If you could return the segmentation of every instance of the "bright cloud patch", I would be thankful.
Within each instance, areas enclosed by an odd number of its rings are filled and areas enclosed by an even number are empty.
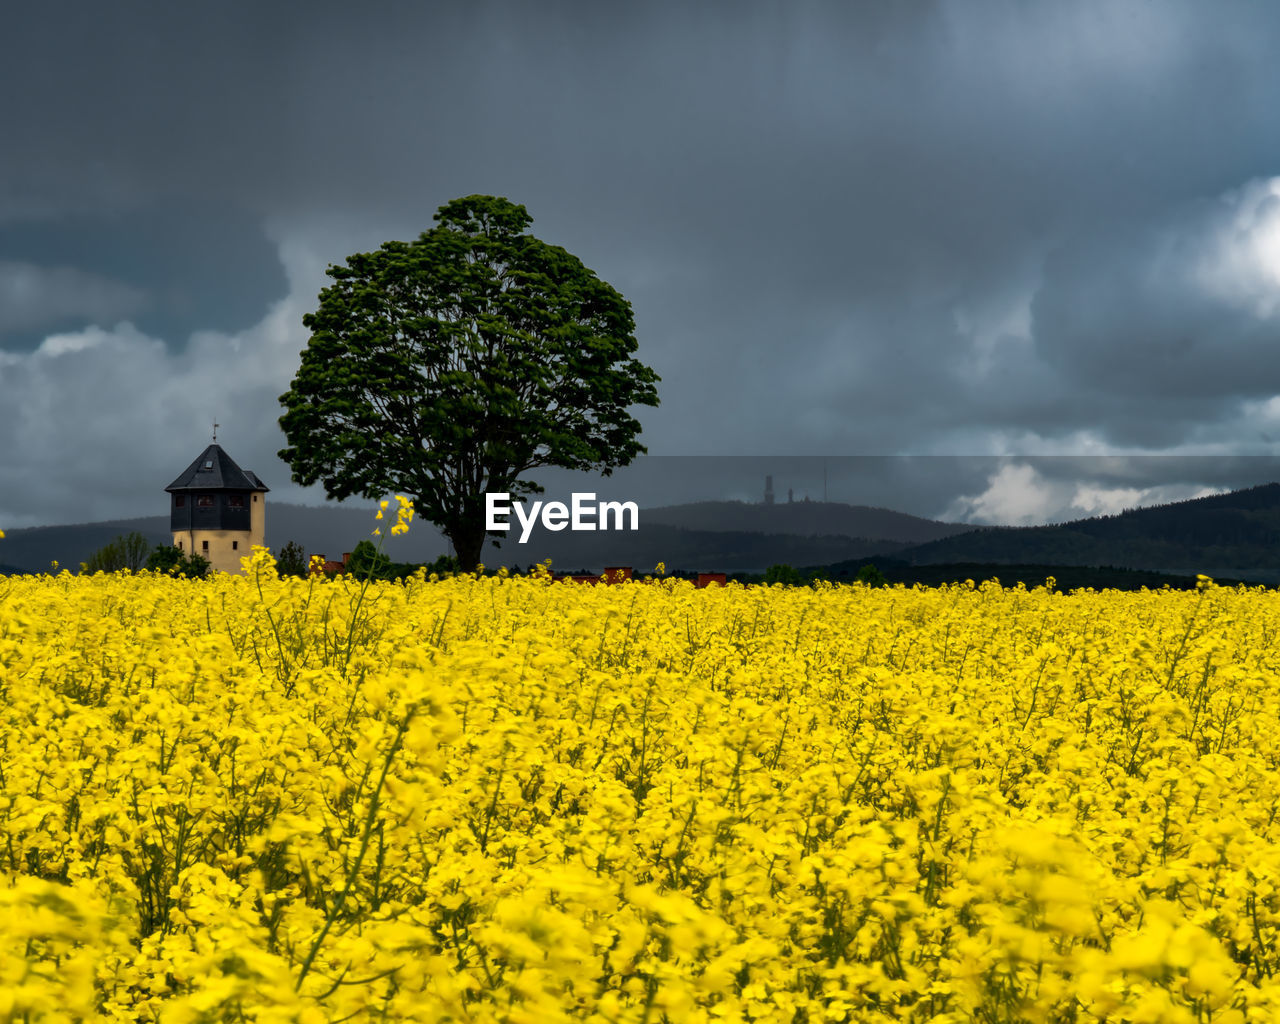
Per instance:
[[[261,322],[236,334],[199,330],[181,352],[125,321],[111,327],[96,326],[47,336],[32,352],[0,352],[0,437],[6,438],[5,478],[23,485],[0,487],[0,522],[9,527],[84,522],[155,513],[164,508],[163,488],[207,442],[214,419],[220,423],[219,436],[235,454],[236,461],[260,473],[277,499],[298,500],[305,492],[289,485],[287,469],[275,456],[283,441],[276,422],[279,412],[278,396],[287,388],[307,336],[300,320],[307,303],[295,295],[276,304]],[[298,287],[314,295],[314,282],[309,278]]]
[[[1006,525],[1027,525],[1041,522],[1061,504],[1054,499],[1053,486],[1030,465],[1009,463],[1003,466],[989,479],[986,490],[975,496],[961,496],[948,510],[944,518],[954,521]]]
[[[1095,459],[1062,459],[1063,465],[1055,468],[1051,458],[1042,469],[1025,462],[1008,462],[989,476],[985,489],[978,493],[957,498],[940,518],[983,525],[1026,526],[1119,514],[1127,510],[1187,500],[1218,493],[1214,488],[1196,484],[1161,484],[1144,487],[1119,485],[1106,478],[1124,470],[1123,459],[1102,457]],[[1154,461],[1139,457],[1127,466],[1132,475],[1161,474]],[[1090,479],[1090,462],[1097,479]],[[1167,470],[1177,471],[1171,462]]]
[[[1196,403],[1195,418],[1221,418],[1231,404],[1280,392],[1280,363],[1274,357],[1275,341],[1280,332],[1280,178],[1253,182],[1213,200],[1186,208],[1157,223],[1121,225],[1079,240],[1057,251],[1046,264],[1044,282],[1032,305],[1035,346],[1040,357],[1083,390],[1119,396],[1149,406],[1163,398]],[[1191,430],[1194,421],[1172,409],[1165,414],[1170,432]]]
[[[1256,181],[1223,199],[1224,208],[1216,230],[1207,241],[1203,261],[1198,268],[1198,280],[1206,293],[1264,320],[1274,320],[1280,310],[1280,176],[1263,181]]]

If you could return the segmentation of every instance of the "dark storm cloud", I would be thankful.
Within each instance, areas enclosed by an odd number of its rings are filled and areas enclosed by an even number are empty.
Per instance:
[[[39,343],[53,330],[98,322],[114,322],[140,310],[146,303],[146,292],[117,280],[89,271],[63,265],[44,266],[17,260],[0,260],[0,342],[7,348],[33,347],[22,342]]]
[[[0,316],[0,419],[22,423],[31,467],[58,462],[76,479],[98,473],[73,428],[39,429],[66,393],[78,395],[80,416],[114,418],[134,435],[140,462],[190,461],[157,439],[189,421],[234,416],[248,449],[234,457],[274,480],[284,479],[274,397],[287,386],[327,262],[427,229],[439,204],[470,191],[503,194],[529,207],[537,234],[574,252],[634,303],[642,357],[663,375],[661,408],[641,411],[649,450],[661,453],[1080,453],[1120,446],[1242,452],[1280,436],[1274,360],[1269,358],[1273,212],[1260,197],[1280,168],[1280,138],[1272,129],[1280,12],[1268,5],[1117,2],[1032,5],[993,1],[840,5],[504,3],[440,5],[29,5],[9,12],[0,49],[0,85],[11,100],[0,113],[0,298],[27,289]],[[960,494],[983,516],[1022,470],[1000,463],[981,481],[935,472],[938,509]],[[122,398],[73,384],[107,356],[121,379],[147,382]],[[48,506],[6,490],[0,514],[52,515]]]
[[[0,346],[12,350],[31,349],[52,332],[78,329],[90,324],[111,325],[127,318],[143,331],[182,347],[194,330],[231,331],[249,327],[262,318],[271,302],[285,294],[286,281],[275,246],[268,241],[259,222],[236,209],[213,206],[190,197],[184,204],[148,205],[107,215],[77,214],[0,224],[0,294],[6,301],[0,312]]]
[[[1074,241],[1050,256],[1045,266],[1045,281],[1034,301],[1034,334],[1038,354],[1073,387],[1134,404],[1159,425],[1152,434],[1137,437],[1137,425],[1112,416],[1104,426],[1117,444],[1176,444],[1205,419],[1216,419],[1241,400],[1268,398],[1280,390],[1280,180],[1252,182],[1236,192],[1168,214],[1155,223],[1127,224]]]

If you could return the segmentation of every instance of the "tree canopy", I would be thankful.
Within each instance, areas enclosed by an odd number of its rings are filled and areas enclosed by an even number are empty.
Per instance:
[[[81,573],[88,574],[103,572],[110,573],[125,569],[131,572],[139,572],[146,565],[152,545],[142,533],[134,531],[126,535],[120,535],[92,554],[86,562],[81,563]]]
[[[280,451],[298,484],[322,483],[329,498],[378,498],[394,491],[412,496],[418,515],[437,524],[452,542],[464,568],[478,563],[485,538],[484,493],[503,490],[516,498],[543,490],[520,475],[541,466],[609,472],[644,451],[630,406],[658,404],[655,372],[635,359],[634,319],[629,302],[563,248],[547,244],[527,232],[532,220],[524,207],[499,197],[472,195],[444,204],[435,215],[436,225],[411,242],[391,241],[327,269],[333,283],[320,292],[318,309],[302,319],[312,333],[289,391],[280,397],[286,410],[279,420],[289,445]]]

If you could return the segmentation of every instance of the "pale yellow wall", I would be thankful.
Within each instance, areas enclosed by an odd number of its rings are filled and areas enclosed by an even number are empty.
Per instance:
[[[252,554],[250,541],[251,533],[247,531],[207,530],[174,532],[174,546],[180,546],[186,555],[194,552],[208,559],[212,570],[233,573],[241,572],[240,557]],[[203,546],[204,541],[208,541],[208,551]],[[237,548],[232,548],[233,542],[237,544]]]
[[[250,496],[250,532],[252,536],[250,545],[265,545],[265,492],[257,492]]]
[[[240,558],[252,555],[253,545],[263,545],[265,536],[265,495],[261,491],[250,496],[250,527],[249,531],[207,530],[178,531],[173,533],[173,545],[181,548],[188,555],[192,553],[200,554],[208,559],[212,570],[231,573],[240,573],[242,569]],[[208,541],[208,551],[203,548],[204,541]]]

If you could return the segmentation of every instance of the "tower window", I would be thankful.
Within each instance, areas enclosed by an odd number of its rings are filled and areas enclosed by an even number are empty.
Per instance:
[[[228,495],[228,504],[230,508],[245,508],[245,503],[244,496],[238,494]]]
[[[179,550],[183,550],[183,542],[180,538],[177,543],[177,547]]]
[[[214,497],[210,494],[202,494],[197,497],[197,507],[204,508],[214,506]]]
[[[213,464],[212,460],[205,460],[203,467],[206,470],[213,470]]]
[[[202,543],[202,547],[203,551],[207,552],[209,548],[209,541],[205,539]]]
[[[238,550],[238,541],[234,540],[233,539],[232,546],[233,550]]]
[[[175,496],[175,508],[184,508],[186,503],[185,499],[185,495],[180,494]]]

